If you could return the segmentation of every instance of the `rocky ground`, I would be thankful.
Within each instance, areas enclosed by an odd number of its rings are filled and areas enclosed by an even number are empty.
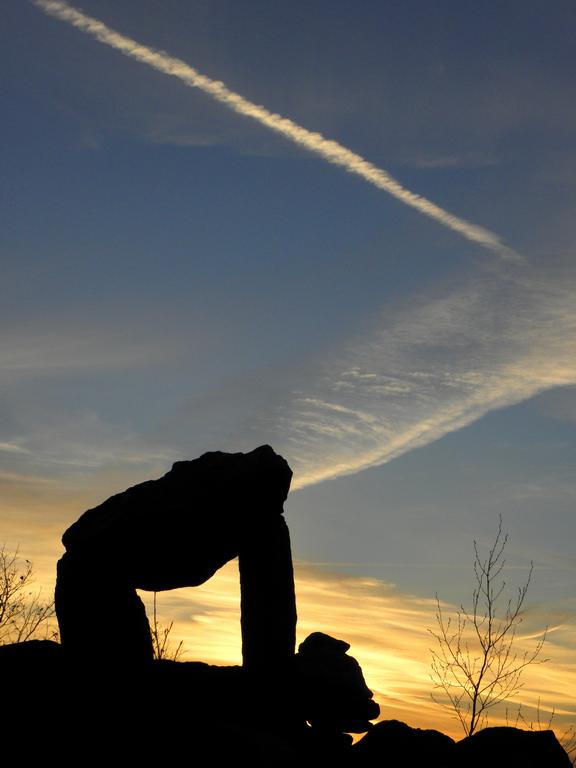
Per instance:
[[[414,729],[399,721],[387,720],[371,725],[379,712],[346,643],[315,632],[301,646],[290,669],[248,671],[241,667],[214,667],[202,663],[159,661],[137,666],[99,666],[92,660],[70,662],[59,645],[45,640],[0,647],[0,677],[2,684],[0,718],[5,764],[34,765],[54,759],[58,765],[141,765],[178,764],[219,766],[246,760],[250,766],[362,765],[405,768],[569,768],[571,762],[551,731],[532,732],[513,728],[488,728],[458,742],[437,731]],[[354,746],[349,733],[366,733]]]

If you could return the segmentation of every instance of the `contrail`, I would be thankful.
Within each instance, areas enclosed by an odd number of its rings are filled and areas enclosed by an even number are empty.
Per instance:
[[[521,262],[523,258],[503,243],[500,237],[491,231],[467,221],[445,210],[431,201],[409,190],[389,174],[335,141],[327,139],[319,133],[307,130],[290,120],[248,100],[227,88],[225,84],[203,75],[185,62],[162,51],[153,49],[140,44],[136,41],[113,30],[100,21],[81,12],[61,0],[31,0],[35,5],[50,15],[68,23],[127,56],[150,66],[159,71],[177,78],[190,87],[197,88],[239,114],[249,117],[296,144],[322,157],[329,162],[359,176],[376,187],[387,192],[405,204],[507,260]]]

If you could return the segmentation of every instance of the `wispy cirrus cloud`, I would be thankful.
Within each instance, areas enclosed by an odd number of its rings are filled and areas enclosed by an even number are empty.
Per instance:
[[[235,379],[211,391],[208,397],[191,399],[163,421],[154,434],[165,445],[179,446],[183,456],[227,446],[231,450],[246,450],[267,441],[286,456],[294,470],[293,490],[380,465],[470,424],[495,409],[519,403],[543,391],[576,384],[576,288],[570,267],[548,265],[520,270],[491,270],[451,285],[404,298],[403,302],[381,313],[362,334],[291,370],[260,370],[254,376]]]
[[[7,328],[0,333],[0,367],[3,378],[33,375],[48,375],[64,371],[77,371],[104,368],[109,369],[130,367],[134,365],[149,364],[152,359],[157,359],[166,355],[166,346],[151,339],[130,337],[122,328],[110,328],[105,321],[98,327],[82,327],[82,323],[56,324],[51,328],[37,324],[33,327]]]
[[[421,154],[401,159],[399,164],[424,170],[449,169],[480,168],[488,167],[497,165],[499,161],[493,154],[468,153],[466,154]]]
[[[173,449],[157,443],[152,444],[130,427],[107,421],[94,411],[72,410],[67,412],[36,413],[31,422],[23,421],[20,425],[22,436],[7,444],[0,443],[0,452],[4,444],[8,447],[3,458],[3,466],[10,469],[10,474],[0,474],[0,478],[9,478],[23,487],[34,482],[34,476],[40,473],[52,482],[65,476],[69,485],[76,475],[82,482],[87,482],[87,476],[114,468],[118,472],[123,471],[126,477],[142,474],[142,480],[149,473],[161,474],[181,456]]]
[[[381,464],[467,425],[494,409],[512,405],[550,388],[576,383],[576,296],[570,276],[550,278],[528,271],[521,276],[500,273],[471,281],[445,293],[384,316],[374,331],[318,365],[313,374],[263,418],[259,433],[273,432],[275,441],[287,455],[295,469],[295,489]]]
[[[181,81],[188,87],[197,88],[236,113],[248,117],[292,142],[357,176],[453,231],[508,260],[519,262],[524,260],[504,243],[499,235],[453,214],[422,196],[409,190],[387,172],[337,142],[326,138],[318,132],[311,131],[280,115],[276,114],[232,91],[223,83],[205,76],[182,60],[173,57],[164,52],[147,47],[130,38],[115,31],[100,21],[81,12],[61,0],[31,0],[34,4],[48,14],[67,23],[127,56]]]
[[[3,452],[11,454],[27,454],[30,452],[26,448],[16,442],[0,442],[0,452]]]

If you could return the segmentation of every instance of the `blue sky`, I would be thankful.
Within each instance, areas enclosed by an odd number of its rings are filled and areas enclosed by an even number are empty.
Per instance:
[[[457,605],[470,594],[472,540],[491,542],[500,512],[510,536],[509,559],[521,575],[533,560],[532,609],[539,622],[562,624],[562,653],[576,642],[574,586],[576,394],[576,288],[573,253],[575,170],[573,77],[576,12],[570,2],[291,2],[85,0],[80,9],[145,46],[164,50],[248,99],[359,154],[453,215],[494,232],[525,261],[513,264],[379,190],[179,82],[102,44],[28,3],[7,0],[0,50],[2,258],[0,436],[3,538],[32,553],[49,585],[62,529],[86,507],[136,481],[162,474],[174,460],[212,450],[247,450],[268,441],[294,465],[296,490],[286,504],[296,558],[315,573],[376,580],[415,600],[430,600],[436,592]]]

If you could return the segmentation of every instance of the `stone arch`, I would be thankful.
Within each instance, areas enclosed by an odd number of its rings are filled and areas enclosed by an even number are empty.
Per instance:
[[[223,564],[238,556],[240,573],[242,648],[244,666],[256,667],[288,660],[295,652],[296,611],[290,537],[282,512],[292,476],[288,463],[267,444],[247,453],[209,452],[194,460],[177,462],[164,477],[138,484],[85,512],[62,536],[66,552],[57,565],[56,608],[63,647],[69,655],[97,660],[140,663],[152,660],[152,646],[147,616],[136,589],[159,591],[205,583]]]

